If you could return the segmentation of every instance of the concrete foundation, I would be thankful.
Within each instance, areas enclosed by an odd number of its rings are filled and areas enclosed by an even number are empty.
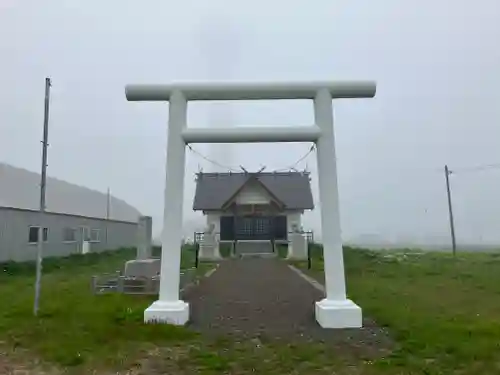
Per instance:
[[[200,261],[214,261],[222,259],[219,251],[219,247],[217,243],[216,245],[200,245],[199,258]]]
[[[332,300],[324,299],[315,303],[315,316],[318,323],[322,328],[362,328],[362,311],[360,307],[350,300],[346,299],[344,300]]]
[[[144,311],[144,323],[163,323],[181,326],[186,324],[189,319],[189,304],[181,300],[175,301],[165,301],[157,300]]]
[[[138,259],[136,260],[131,260],[126,262],[124,270],[124,276],[131,277],[144,277],[149,278],[160,275],[161,269],[161,259]]]
[[[210,224],[207,229],[204,233],[200,245],[199,253],[199,257],[200,261],[212,261],[221,259],[219,248],[219,242],[216,233],[214,232],[215,228],[214,224]]]
[[[288,252],[287,259],[300,260],[306,260],[308,256],[307,251],[307,247],[308,245],[306,237],[301,233],[291,233],[290,236],[290,241],[288,245]]]

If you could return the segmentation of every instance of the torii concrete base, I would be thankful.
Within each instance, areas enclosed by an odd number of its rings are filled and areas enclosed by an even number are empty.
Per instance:
[[[319,325],[324,328],[362,328],[362,311],[360,307],[350,300],[347,299],[343,300],[334,300],[324,299],[315,303],[315,316]]]
[[[145,310],[144,314],[144,318],[145,322],[150,323],[165,323],[175,325],[184,325],[188,322],[189,318],[189,304],[181,300],[172,302],[168,301],[157,300]]]

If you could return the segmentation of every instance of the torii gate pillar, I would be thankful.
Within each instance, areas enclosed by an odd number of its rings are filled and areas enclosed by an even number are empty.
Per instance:
[[[326,297],[315,304],[316,319],[323,328],[357,328],[362,326],[362,312],[360,307],[346,297],[346,290],[339,209],[332,98],[370,98],[375,96],[376,86],[374,82],[308,82],[302,83],[247,83],[148,85],[127,85],[126,96],[129,101],[170,101],[169,113],[164,210],[164,221],[162,235],[161,277],[159,299],[146,309],[144,315],[145,322],[156,322],[183,325],[189,320],[189,304],[179,299],[179,282],[182,234],[182,222],[185,161],[185,145],[191,143],[239,143],[262,142],[315,142],[317,147],[318,178],[321,207],[321,220],[324,254],[324,265]],[[187,103],[191,100],[267,100],[272,99],[312,99],[314,103],[315,124],[310,126],[271,127],[187,128]]]

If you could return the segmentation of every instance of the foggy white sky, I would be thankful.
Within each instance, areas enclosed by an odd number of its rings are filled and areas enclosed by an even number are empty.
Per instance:
[[[49,175],[103,191],[109,186],[112,193],[154,217],[157,226],[162,220],[167,105],[127,102],[123,94],[126,83],[167,83],[172,81],[225,79],[246,80],[293,80],[372,79],[378,81],[377,99],[334,102],[343,234],[346,239],[368,234],[385,238],[435,241],[449,238],[443,168],[447,162],[451,169],[500,162],[500,95],[496,89],[500,84],[500,4],[497,0],[343,1],[262,1],[243,2],[186,0],[177,3],[162,1],[72,1],[2,0],[0,10],[0,161],[35,171],[39,170],[44,80],[47,75],[53,78],[50,126]],[[458,241],[500,242],[500,169],[452,176]],[[237,124],[266,125],[311,124],[312,108],[308,102],[229,103],[231,114]],[[262,163],[271,170],[291,165],[309,148],[307,144],[233,146],[229,160],[218,161],[257,170]],[[199,165],[210,168],[199,156],[188,153],[185,207],[185,220],[192,221],[193,174]],[[208,126],[209,103],[196,103],[190,108],[189,123]],[[207,37],[200,41],[200,29],[231,30],[228,40]],[[307,218],[305,227],[319,230],[319,209]],[[306,160],[316,191],[315,155]],[[194,147],[206,155],[221,155],[205,146]]]

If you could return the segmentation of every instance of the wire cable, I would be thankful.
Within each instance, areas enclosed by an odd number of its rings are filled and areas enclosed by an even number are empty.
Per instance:
[[[206,161],[221,168],[225,169],[229,172],[241,172],[243,168],[236,168],[229,166],[225,165],[207,157],[200,152],[196,150],[189,144],[187,146],[191,152],[192,152]],[[315,145],[312,145],[309,150],[294,163],[288,167],[272,170],[272,172],[285,172],[293,170],[297,170],[297,165],[306,159],[315,149]]]
[[[303,161],[314,151],[315,151],[315,145],[313,144],[308,151],[293,164],[288,167],[284,168],[278,169],[273,170],[273,172],[284,172],[292,170],[296,170],[297,165]]]
[[[492,164],[485,164],[472,167],[454,168],[450,170],[450,174],[454,174],[471,173],[478,172],[486,170],[495,169],[500,169],[500,163],[494,163]]]
[[[187,146],[191,152],[192,151],[195,154],[203,159],[208,162],[221,168],[226,169],[229,171],[234,172],[240,172],[240,170],[226,165],[224,165],[207,157],[198,151],[194,149],[191,145],[188,144]]]
[[[464,167],[454,168],[449,170],[450,175],[455,174],[463,174],[472,173],[495,169],[500,169],[500,163],[492,163],[490,164],[484,164],[471,167]],[[214,165],[227,170],[229,172],[241,173],[243,168],[237,168],[226,165],[214,160],[207,157],[200,152],[196,150],[189,144],[187,146],[192,152],[206,161]],[[309,155],[315,151],[315,145],[313,144],[306,153],[302,156],[294,163],[284,168],[275,169],[271,171],[276,173],[283,172],[293,171],[297,171],[297,166],[306,159]],[[433,172],[442,172],[442,168],[438,170],[437,167]]]

